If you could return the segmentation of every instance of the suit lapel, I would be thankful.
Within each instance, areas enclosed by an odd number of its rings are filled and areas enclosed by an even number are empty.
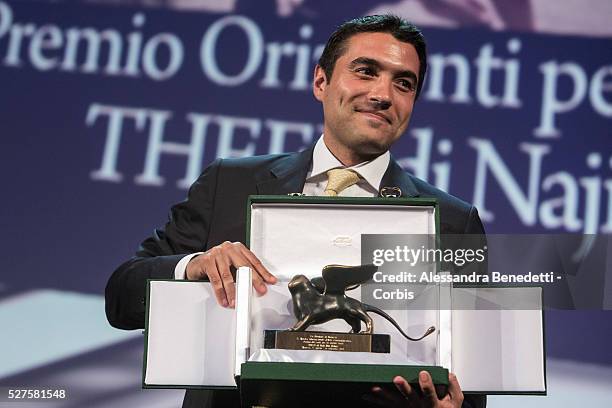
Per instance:
[[[385,187],[396,187],[400,188],[403,197],[416,197],[420,195],[410,175],[401,168],[393,158],[391,158],[389,165],[381,181],[381,185],[379,190]]]
[[[257,190],[258,194],[267,195],[278,194],[301,193],[303,189],[312,158],[314,146],[306,150],[289,155],[275,163],[270,169],[270,173],[257,182]]]
[[[302,193],[304,186],[306,177],[311,164],[314,145],[309,148],[301,152],[291,154],[275,163],[270,169],[270,172],[260,179],[256,185],[258,194],[267,195],[298,193]],[[401,168],[393,158],[391,158],[389,165],[382,179],[380,188],[387,187],[397,187],[401,189],[402,197],[418,197],[419,193],[410,175]]]

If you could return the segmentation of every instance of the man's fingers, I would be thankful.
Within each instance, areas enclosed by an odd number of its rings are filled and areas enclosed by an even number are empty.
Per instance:
[[[255,271],[266,283],[273,284],[277,282],[277,278],[268,271],[257,257],[247,248],[244,245],[240,244],[240,250],[242,254],[249,262],[252,267]]]
[[[211,259],[207,264],[205,270],[209,280],[212,286],[218,303],[224,307],[228,307],[228,303],[223,285],[221,277],[215,263],[214,259]]]
[[[235,303],[235,286],[234,279],[231,272],[230,267],[230,263],[222,253],[220,256],[216,257],[215,260],[217,271],[219,272],[223,286],[224,292],[227,302],[227,304],[223,304],[224,307],[234,307]]]
[[[371,391],[374,394],[389,401],[393,401],[393,395],[389,390],[382,388],[378,386],[374,386]]]
[[[409,384],[404,378],[400,376],[397,376],[393,378],[393,382],[396,387],[401,394],[405,397],[406,397],[410,396],[412,392],[411,388]]]
[[[385,389],[378,386],[373,386],[370,394],[362,395],[362,399],[371,404],[377,405],[383,407],[392,407],[399,406],[399,404],[404,399],[389,391]]]
[[[257,292],[261,295],[265,294],[267,290],[265,282],[262,279],[248,259],[243,251],[240,250],[238,245],[233,247],[232,246],[232,250],[228,252],[230,257],[230,261],[233,266],[237,268],[241,266],[249,266],[253,270],[252,279],[253,286]]]
[[[401,376],[397,376],[393,378],[393,382],[395,386],[399,392],[408,403],[408,406],[412,407],[416,407],[421,406],[420,397],[416,391],[417,390],[413,390],[409,383]]]
[[[366,402],[370,405],[373,405],[382,407],[389,406],[389,401],[385,398],[382,397],[378,395],[374,392],[370,393],[367,393],[361,396],[362,400]]]
[[[421,371],[419,374],[419,384],[424,394],[425,399],[428,400],[431,406],[435,406],[439,401],[437,397],[433,383],[430,374],[426,371]]]
[[[277,279],[268,271],[254,254],[250,251],[240,242],[231,242],[227,241],[212,248],[202,255],[194,258],[192,261],[198,264],[191,267],[191,261],[188,265],[189,271],[187,275],[193,279],[194,271],[199,275],[196,279],[207,276],[213,287],[218,303],[224,307],[235,307],[235,282],[234,277],[231,272],[231,267],[238,268],[242,266],[248,266],[254,271],[253,275],[253,286],[259,294],[265,294],[267,290],[266,283],[276,283]]]
[[[448,393],[450,396],[451,400],[456,401],[462,402],[464,398],[464,396],[461,389],[457,378],[455,374],[453,373],[449,373],[449,384]]]
[[[235,262],[234,266],[238,267],[238,263],[242,266],[250,266],[254,273],[252,275],[253,286],[257,292],[261,295],[265,294],[267,291],[266,283],[273,284],[277,282],[277,278],[268,271],[254,254],[241,243],[233,243],[234,255]]]
[[[253,286],[259,295],[263,295],[267,292],[267,288],[265,283],[262,279],[257,273],[253,273],[252,276],[252,280]]]

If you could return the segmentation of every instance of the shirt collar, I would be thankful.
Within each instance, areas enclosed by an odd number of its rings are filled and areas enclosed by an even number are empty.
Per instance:
[[[355,171],[369,184],[375,189],[379,189],[382,178],[388,167],[390,162],[390,153],[387,151],[373,160],[364,162],[348,168]],[[342,164],[329,150],[325,144],[323,137],[321,135],[314,148],[313,155],[312,170],[309,177],[314,177],[326,172],[331,169],[336,168],[345,168]]]

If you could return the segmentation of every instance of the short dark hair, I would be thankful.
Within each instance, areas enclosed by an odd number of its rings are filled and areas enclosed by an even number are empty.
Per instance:
[[[388,33],[398,40],[413,45],[417,53],[419,60],[419,67],[418,80],[416,92],[416,99],[419,96],[427,68],[426,49],[426,43],[421,30],[411,23],[395,15],[371,15],[357,18],[344,22],[332,34],[328,40],[319,60],[318,64],[324,71],[328,82],[330,81],[336,62],[346,51],[346,44],[348,39],[354,35],[360,33],[379,32]]]

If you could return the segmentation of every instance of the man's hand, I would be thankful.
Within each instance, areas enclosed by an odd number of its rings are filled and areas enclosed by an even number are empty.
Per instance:
[[[246,266],[251,268],[253,272],[252,276],[253,286],[257,292],[261,295],[267,292],[266,283],[273,284],[278,280],[263,265],[255,255],[240,242],[231,242],[227,241],[210,249],[204,253],[191,259],[186,267],[185,276],[187,280],[200,280],[207,277],[213,287],[217,302],[224,307],[235,307],[235,287],[234,278],[231,269]]]
[[[393,378],[393,382],[398,392],[385,390],[379,387],[374,387],[371,394],[363,397],[368,401],[381,406],[388,407],[402,407],[419,408],[423,407],[440,408],[460,408],[463,402],[464,397],[455,374],[449,373],[449,383],[448,392],[442,399],[438,399],[430,374],[424,370],[419,373],[419,385],[423,393],[421,393],[411,387],[407,381],[401,376],[397,376]]]

